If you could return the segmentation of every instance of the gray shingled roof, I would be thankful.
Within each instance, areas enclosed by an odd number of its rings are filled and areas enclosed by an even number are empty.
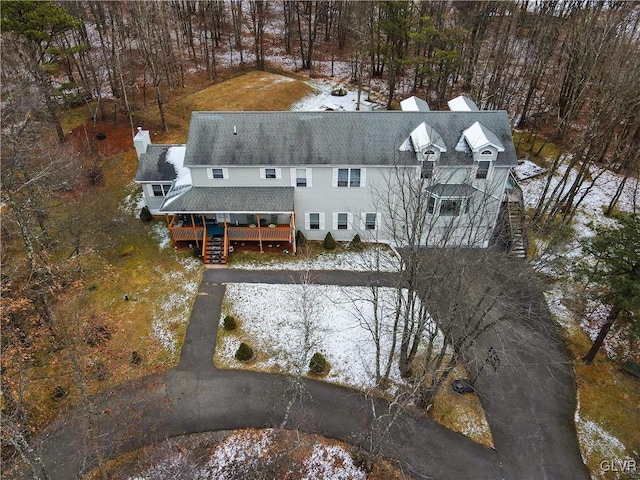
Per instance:
[[[496,165],[516,166],[517,159],[511,136],[511,130],[506,111],[451,112],[447,111],[413,112],[391,111],[368,112],[192,112],[184,166],[315,165],[369,165],[412,164],[416,162],[415,153],[397,150],[418,125],[424,121],[443,137],[447,150],[440,158],[440,164],[458,165],[473,164],[471,152],[457,152],[455,147],[464,130],[479,121],[499,138],[506,150],[498,155]]]
[[[172,213],[191,212],[195,213],[234,212],[266,213],[287,212],[293,211],[294,187],[190,187],[181,194],[171,198],[167,198],[159,211],[165,213]]]
[[[147,151],[140,156],[135,180],[145,182],[172,182],[176,177],[176,171],[174,166],[166,161],[167,152],[172,145],[151,144],[147,147]]]

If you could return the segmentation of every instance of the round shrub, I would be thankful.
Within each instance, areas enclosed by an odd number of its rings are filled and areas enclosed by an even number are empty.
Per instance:
[[[324,356],[320,353],[316,351],[312,357],[309,363],[309,370],[313,373],[319,375],[324,374],[327,370],[328,365],[326,360]]]
[[[235,355],[235,358],[240,361],[247,361],[253,358],[253,351],[251,347],[247,344],[243,342],[242,342],[239,347]]]
[[[328,250],[332,250],[336,248],[337,244],[331,233],[332,232],[328,232],[324,239],[323,244],[324,248]]]
[[[236,318],[230,315],[228,315],[224,318],[223,323],[224,329],[229,331],[234,330],[237,328],[237,323]]]
[[[152,214],[150,212],[149,208],[145,205],[141,210],[140,215],[140,219],[144,222],[150,222],[153,218]]]

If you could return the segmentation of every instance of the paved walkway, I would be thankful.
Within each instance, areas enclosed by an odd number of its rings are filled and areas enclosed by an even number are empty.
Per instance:
[[[39,436],[37,446],[51,478],[64,480],[77,477],[95,465],[94,449],[87,432],[92,429],[94,441],[105,458],[112,458],[132,449],[186,433],[253,427],[257,428],[282,426],[325,435],[370,448],[372,438],[381,438],[375,433],[385,429],[385,421],[393,416],[395,420],[378,448],[385,455],[399,460],[407,471],[417,478],[457,479],[590,478],[578,454],[573,421],[575,389],[571,374],[554,366],[562,352],[526,372],[517,371],[496,383],[496,379],[480,375],[477,386],[496,442],[496,450],[489,449],[443,427],[419,413],[397,411],[383,400],[368,398],[361,392],[304,378],[303,388],[309,395],[299,396],[290,377],[255,372],[215,369],[212,360],[225,282],[293,283],[297,272],[230,270],[206,270],[195,301],[178,366],[169,372],[128,383],[102,395],[97,402],[97,419],[90,423],[83,409],[77,408],[61,416]],[[398,278],[391,274],[373,279],[370,274],[351,272],[319,272],[314,279],[317,284],[366,285],[372,282],[392,285]],[[512,342],[502,342],[503,347],[517,350],[521,337],[512,328],[498,334],[514,337]]]

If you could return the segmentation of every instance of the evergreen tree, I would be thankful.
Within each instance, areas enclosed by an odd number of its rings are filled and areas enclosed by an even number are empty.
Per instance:
[[[624,328],[629,342],[636,342],[640,335],[640,216],[636,214],[615,214],[619,224],[611,227],[597,227],[595,236],[587,239],[583,243],[583,252],[587,257],[578,267],[578,274],[597,286],[595,293],[596,298],[610,307],[608,316],[590,350],[583,358],[584,364],[591,364],[609,331],[615,324],[617,329]]]

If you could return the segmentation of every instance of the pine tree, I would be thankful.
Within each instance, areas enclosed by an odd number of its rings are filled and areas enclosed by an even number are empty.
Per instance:
[[[611,308],[590,350],[583,358],[584,364],[591,364],[609,331],[615,324],[618,329],[625,328],[627,337],[631,342],[637,341],[640,335],[640,216],[636,214],[615,214],[619,224],[611,227],[597,227],[595,236],[587,239],[583,243],[583,252],[587,257],[579,266],[577,270],[580,276],[597,285],[596,298]]]

